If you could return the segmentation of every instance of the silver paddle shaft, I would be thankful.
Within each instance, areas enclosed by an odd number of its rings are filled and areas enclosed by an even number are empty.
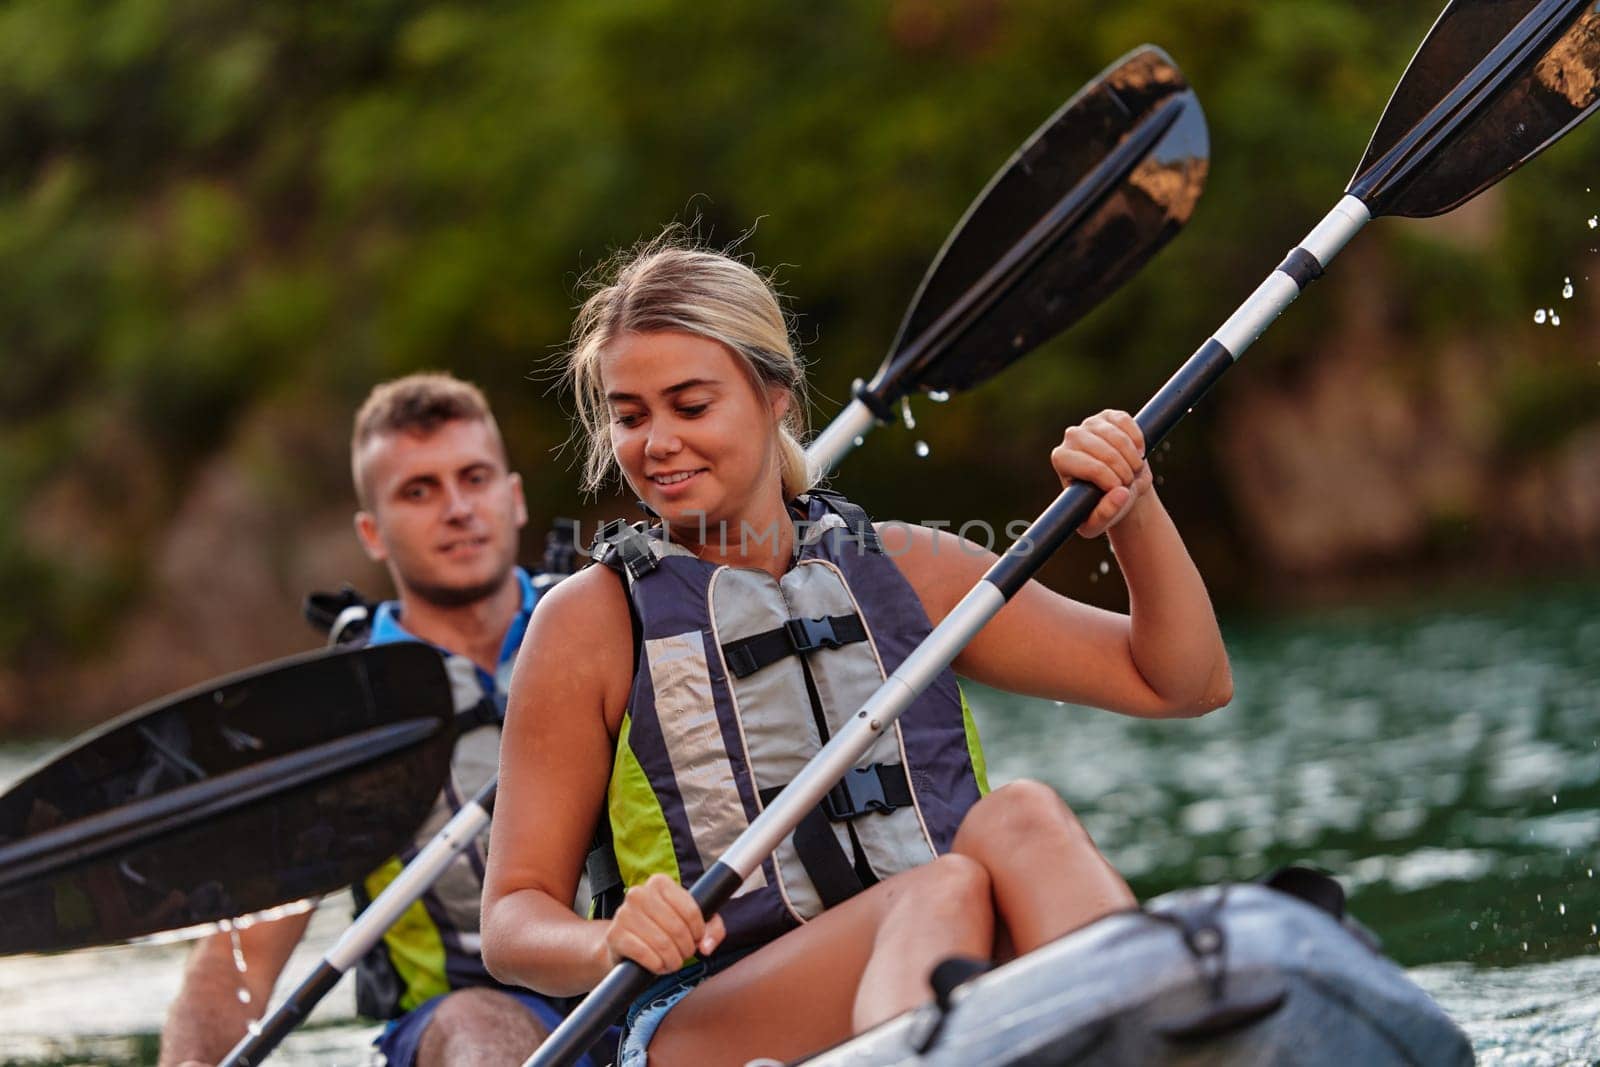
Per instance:
[[[838,414],[823,431],[819,433],[806,449],[808,468],[813,481],[819,481],[828,475],[857,444],[858,440],[877,425],[878,419],[861,399],[852,399],[849,405]]]

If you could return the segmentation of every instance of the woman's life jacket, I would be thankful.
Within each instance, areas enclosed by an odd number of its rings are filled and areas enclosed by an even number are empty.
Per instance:
[[[662,871],[687,886],[702,874],[932,629],[914,589],[882,548],[865,511],[834,494],[815,491],[794,502],[796,562],[780,579],[759,570],[712,565],[670,541],[662,528],[616,524],[601,531],[594,556],[623,576],[634,615],[638,655],[629,703],[620,731],[608,793],[609,822],[618,874],[631,887]],[[764,943],[877,881],[948,852],[963,816],[987,789],[977,731],[953,672],[946,668],[721,910],[729,934],[716,957]],[[776,533],[745,530],[746,538]]]

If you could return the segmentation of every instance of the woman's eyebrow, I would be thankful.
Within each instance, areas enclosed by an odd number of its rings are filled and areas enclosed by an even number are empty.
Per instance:
[[[715,379],[693,378],[672,385],[661,390],[661,396],[674,396],[682,392],[701,386],[716,387],[721,384]],[[638,402],[641,398],[636,394],[620,391],[609,391],[606,395],[607,401],[612,403],[627,402]]]

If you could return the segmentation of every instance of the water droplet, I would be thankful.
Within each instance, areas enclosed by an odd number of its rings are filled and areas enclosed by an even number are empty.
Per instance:
[[[904,425],[908,429],[914,429],[916,426],[916,422],[912,412],[909,396],[902,398],[901,412]]]
[[[1522,951],[1527,952],[1528,950],[1528,942],[1524,941],[1521,944]]]
[[[1559,326],[1561,321],[1559,316],[1554,309],[1550,309],[1550,321],[1552,326]]]
[[[854,438],[853,443],[855,447],[861,447],[864,443],[864,437],[859,435]]]
[[[241,986],[237,991],[237,995],[240,1003],[246,1005],[250,1004],[252,998],[250,992],[245,988]]]
[[[1019,349],[1023,347],[1026,343],[1026,336],[1022,333],[1017,333],[1012,340],[1012,344],[1014,348]]]
[[[1597,924],[1591,923],[1591,935],[1600,934],[1600,926],[1597,926]]]
[[[260,1036],[263,1030],[262,1020],[258,1019],[253,1019],[247,1025],[247,1031],[253,1036]]]
[[[1474,931],[1478,929],[1479,925],[1478,921],[1474,920],[1469,923],[1469,929],[1474,930]]]
[[[1574,287],[1571,278],[1567,276],[1564,280],[1562,291],[1562,297],[1565,299],[1571,299],[1574,294]]]
[[[1110,568],[1109,562],[1102,560],[1099,564],[1099,573],[1103,575],[1109,574]]]
[[[927,397],[933,402],[938,403],[943,403],[949,401],[950,395],[947,391],[937,390],[930,390]]]
[[[1600,215],[1595,216],[1591,216],[1588,221],[1588,227],[1591,229],[1595,229],[1600,226]]]
[[[1543,904],[1542,903],[1542,893],[1540,894],[1536,894],[1536,902]]]
[[[1566,908],[1564,903],[1558,904],[1558,910],[1559,914],[1564,916],[1566,913]]]
[[[1546,320],[1546,311],[1541,308],[1536,310],[1533,317],[1536,324],[1543,324]]]
[[[924,441],[919,440],[915,443],[914,448],[915,454],[920,458],[926,458],[930,453],[930,446]]]

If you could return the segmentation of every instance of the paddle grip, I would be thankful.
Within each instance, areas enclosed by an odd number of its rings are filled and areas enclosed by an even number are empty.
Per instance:
[[[260,1027],[245,1035],[218,1067],[257,1067],[297,1027],[301,1024],[319,1002],[339,981],[344,973],[324,961],[294,991]]]
[[[987,576],[1008,601],[1092,514],[1104,494],[1096,485],[1079,481],[1066,488],[1009,548]],[[1219,342],[1212,338],[1199,348],[1135,417],[1145,438],[1145,452],[1147,457],[1192,407],[1233,363],[1233,355]]]

